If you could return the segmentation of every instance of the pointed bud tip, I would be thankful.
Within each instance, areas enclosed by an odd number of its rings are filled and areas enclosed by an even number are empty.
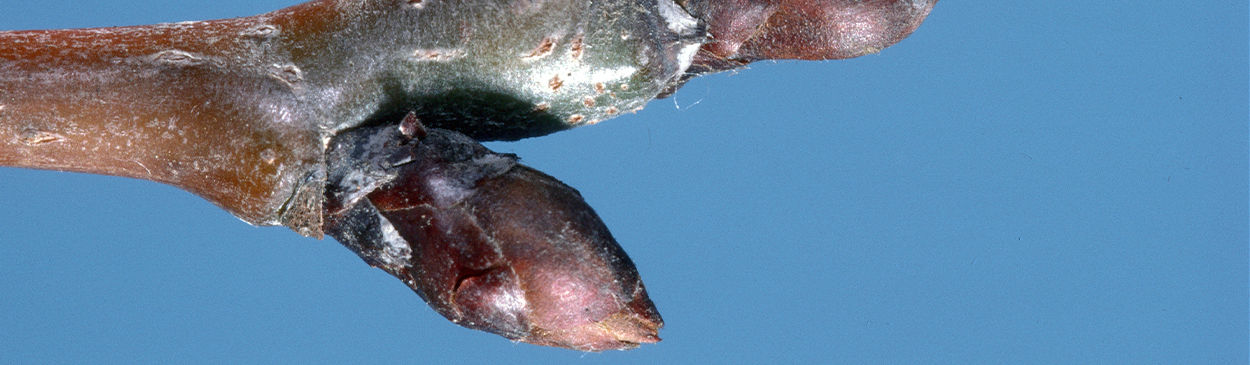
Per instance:
[[[659,342],[658,330],[664,325],[654,308],[638,313],[631,308],[626,308],[621,311],[600,321],[571,328],[558,330],[534,329],[529,336],[520,339],[520,341],[537,345],[558,347],[591,352],[610,350],[627,350],[635,348],[642,344]]]

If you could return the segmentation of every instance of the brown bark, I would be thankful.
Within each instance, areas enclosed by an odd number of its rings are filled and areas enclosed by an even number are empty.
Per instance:
[[[320,217],[296,206],[319,198],[323,135],[306,100],[301,100],[303,70],[289,56],[272,50],[275,33],[331,5],[326,0],[262,16],[212,21],[111,28],[0,32],[0,146],[0,165],[133,177],[170,184],[199,195],[254,225],[288,224],[304,235],[320,236]]]

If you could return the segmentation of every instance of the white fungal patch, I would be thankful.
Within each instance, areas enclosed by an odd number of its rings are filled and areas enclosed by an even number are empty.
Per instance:
[[[546,85],[548,91],[556,92],[566,85],[579,88],[584,87],[592,87],[596,84],[614,84],[628,79],[638,72],[638,68],[631,66],[622,66],[611,68],[596,68],[581,66],[567,68],[562,68],[555,72],[548,71],[540,74],[556,74],[542,83]]]
[[[268,71],[270,77],[282,82],[289,87],[293,88],[303,80],[302,70],[298,67],[294,65],[277,65],[275,64],[270,67]]]
[[[522,313],[529,313],[528,303],[524,293],[519,286],[508,286],[507,289],[497,292],[485,302],[492,304],[495,308],[495,313],[499,313],[510,317],[505,321],[512,322],[517,321],[517,314]]]
[[[660,15],[664,20],[668,29],[674,33],[684,38],[694,36],[699,33],[699,22],[681,7],[671,0],[658,0],[658,7]],[[692,42],[683,46],[676,56],[680,67],[677,74],[683,73],[691,64],[695,55],[703,42]]]
[[[271,165],[275,163],[277,158],[276,154],[273,149],[266,149],[260,153],[260,158],[266,163]]]
[[[273,25],[267,24],[261,24],[242,31],[242,35],[246,37],[260,39],[262,40],[271,38],[275,36],[279,33],[279,28]]]
[[[377,257],[385,265],[389,267],[401,267],[409,265],[409,257],[411,257],[411,249],[407,243],[398,232],[396,228],[384,217],[378,214],[378,219],[382,236],[383,249],[379,252],[383,254]]]
[[[678,53],[677,58],[680,65],[680,72],[676,75],[680,75],[691,66],[693,59],[697,52],[701,47],[701,43],[693,43],[684,46]]]
[[[165,50],[149,56],[153,63],[162,65],[178,67],[187,67],[199,65],[204,62],[202,58],[195,54],[180,50]]]
[[[692,34],[698,26],[698,21],[673,1],[671,0],[657,0],[659,13],[666,23],[667,28],[671,31],[677,34],[684,35]]]
[[[534,14],[542,10],[545,0],[515,0],[510,2],[510,7],[514,14],[519,15],[527,15]]]
[[[26,129],[19,133],[18,138],[19,141],[29,146],[36,146],[51,143],[60,142],[66,139],[64,136],[55,133],[32,129]]]
[[[449,181],[440,176],[429,179],[427,183],[438,207],[446,207],[458,203],[468,196],[471,193],[453,181]]]

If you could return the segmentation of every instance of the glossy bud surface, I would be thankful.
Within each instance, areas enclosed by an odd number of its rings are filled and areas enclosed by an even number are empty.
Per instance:
[[[664,324],[645,290],[633,264],[598,217],[576,190],[541,172],[516,163],[515,156],[496,154],[458,132],[414,126],[411,116],[398,126],[367,127],[341,134],[332,145],[327,159],[332,166],[327,194],[327,232],[372,264],[403,280],[440,314],[460,325],[497,334],[516,341],[588,351],[629,348],[658,341],[657,330]]]

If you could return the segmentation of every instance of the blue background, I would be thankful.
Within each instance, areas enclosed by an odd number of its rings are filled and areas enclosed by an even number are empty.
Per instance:
[[[490,145],[577,187],[597,210],[636,263],[665,320],[664,342],[627,352],[584,353],[520,344],[455,326],[431,311],[405,285],[364,263],[334,241],[305,239],[283,228],[252,228],[195,196],[158,184],[132,179],[0,168],[0,363],[753,363],[1248,363],[1248,275],[1248,13],[1243,2],[943,1],[912,37],[878,54],[847,61],[758,63],[745,70],[695,79],[672,99],[654,101],[640,113],[537,139]],[[293,0],[210,1],[8,0],[0,9],[0,29],[112,26],[251,15],[295,4]]]

